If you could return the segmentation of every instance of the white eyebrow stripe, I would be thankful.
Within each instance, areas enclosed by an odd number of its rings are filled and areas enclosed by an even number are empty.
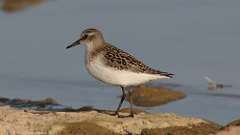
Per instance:
[[[89,32],[86,34],[90,36],[94,35],[94,32]]]

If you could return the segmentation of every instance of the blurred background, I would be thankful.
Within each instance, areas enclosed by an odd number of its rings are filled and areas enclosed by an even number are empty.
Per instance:
[[[165,85],[182,91],[188,95],[185,99],[162,106],[147,109],[153,112],[173,112],[182,115],[201,117],[223,124],[227,123],[240,115],[240,80],[239,75],[240,63],[239,59],[240,41],[240,0],[194,0],[124,0],[119,1],[105,0],[90,0],[86,1],[76,0],[0,0],[1,9],[0,16],[0,95],[4,97],[38,99],[46,97],[51,97],[55,98],[63,104],[77,107],[85,105],[93,106],[99,108],[114,109],[120,100],[115,98],[121,94],[120,88],[107,85],[97,81],[88,74],[84,66],[84,47],[75,48],[70,50],[65,50],[65,47],[78,38],[82,30],[90,27],[94,27],[102,31],[106,40],[110,43],[131,53],[144,62],[152,67],[166,71],[175,73],[176,77],[170,80],[156,81],[152,83],[155,87]],[[232,87],[223,89],[219,91],[208,91],[207,84],[203,77],[208,76],[213,79],[222,83],[232,85]]]

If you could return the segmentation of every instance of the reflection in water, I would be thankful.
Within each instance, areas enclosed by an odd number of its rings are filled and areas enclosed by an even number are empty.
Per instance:
[[[29,7],[37,5],[47,0],[3,0],[1,1],[0,2],[0,6],[3,11],[8,12],[14,12],[22,10]]]
[[[165,104],[182,99],[186,97],[187,96],[183,93],[182,92],[173,90],[165,87],[161,87],[157,88],[141,85],[141,86],[135,88],[132,92],[132,101],[135,106],[149,107],[158,106]],[[128,96],[127,98],[128,102],[130,100]]]

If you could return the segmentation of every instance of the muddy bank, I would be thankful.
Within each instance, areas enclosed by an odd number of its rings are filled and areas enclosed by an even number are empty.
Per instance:
[[[15,135],[78,135],[86,134],[93,135],[98,133],[115,135],[122,134],[154,134],[160,132],[164,133],[166,129],[170,130],[171,129],[174,131],[180,127],[180,131],[182,128],[191,129],[194,127],[198,127],[199,131],[207,130],[206,133],[213,132],[218,130],[219,126],[198,118],[193,118],[178,116],[174,114],[168,113],[154,113],[152,114],[143,112],[136,114],[134,118],[119,118],[115,116],[112,116],[105,112],[91,111],[67,112],[59,112],[26,110],[18,109],[8,106],[2,106],[0,109],[0,135],[4,135],[8,134]],[[128,115],[125,113],[121,113],[121,115]],[[204,128],[207,126],[208,128]]]
[[[123,135],[127,134],[144,135],[164,135],[168,134],[175,135],[192,135],[200,133],[203,135],[214,134],[222,127],[218,125],[201,119],[178,116],[176,114],[168,113],[149,113],[139,109],[134,108],[135,118],[120,118],[110,115],[114,112],[110,110],[103,110],[87,106],[79,108],[74,108],[62,105],[52,98],[48,98],[36,101],[25,99],[11,99],[0,97],[0,135],[4,135],[8,134],[15,135],[102,135]],[[135,105],[146,106],[152,106],[165,104],[185,97],[186,96],[182,93],[165,88],[152,88],[141,86],[134,90],[133,98]],[[128,115],[129,108],[120,109],[121,115]],[[137,99],[138,96],[144,98]]]

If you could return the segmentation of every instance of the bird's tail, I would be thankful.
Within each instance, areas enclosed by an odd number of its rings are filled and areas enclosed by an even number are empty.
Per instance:
[[[153,74],[155,74],[166,77],[167,78],[173,78],[174,74],[172,73],[167,72],[163,72],[163,71],[150,68],[149,68],[147,72]]]
[[[161,72],[160,75],[165,76],[169,78],[173,78],[174,74],[172,73],[165,72]]]

